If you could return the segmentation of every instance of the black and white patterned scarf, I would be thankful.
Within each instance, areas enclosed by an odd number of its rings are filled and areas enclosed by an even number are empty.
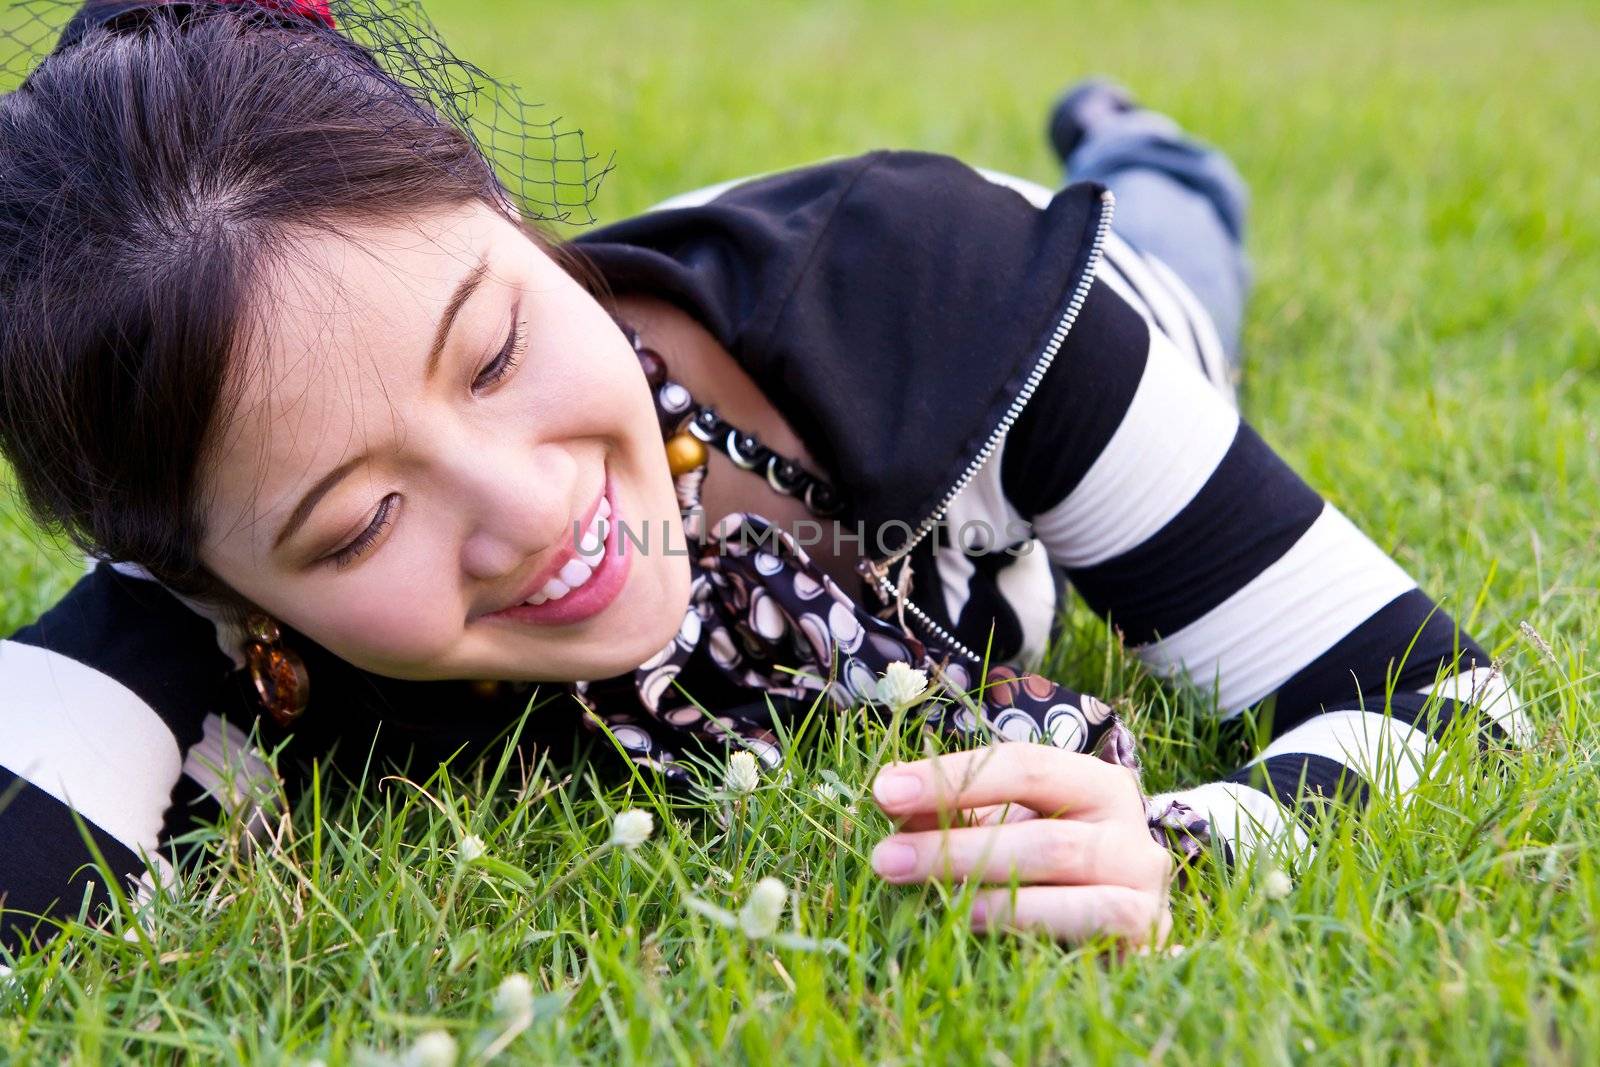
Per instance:
[[[816,565],[791,535],[756,514],[735,513],[724,516],[694,547],[689,605],[675,639],[630,674],[602,683],[572,683],[592,727],[606,726],[633,759],[672,776],[685,773],[679,762],[687,748],[745,747],[771,768],[782,762],[773,717],[824,699],[839,709],[896,703],[907,694],[887,692],[883,679],[895,662],[925,672],[931,683],[913,708],[931,725],[965,735],[1044,742],[1136,768],[1131,736],[1108,705],[1043,677],[998,664],[990,667],[917,638],[867,611]]]
[[[820,698],[841,711],[861,706],[903,703],[906,694],[884,684],[884,676],[916,669],[932,680],[926,691],[911,707],[929,726],[974,739],[1033,741],[1084,753],[1138,771],[1133,737],[1108,704],[1041,676],[997,664],[988,668],[966,656],[916,638],[864,609],[820,569],[788,533],[752,513],[731,513],[695,541],[689,604],[674,640],[629,674],[599,682],[573,682],[570,689],[585,709],[585,724],[609,731],[633,760],[680,782],[690,777],[682,761],[691,753],[714,755],[743,747],[772,769],[782,762],[781,740],[774,726],[779,716],[801,716]],[[1146,808],[1151,835],[1189,863],[1209,845],[1207,821],[1185,805],[1173,802]]]

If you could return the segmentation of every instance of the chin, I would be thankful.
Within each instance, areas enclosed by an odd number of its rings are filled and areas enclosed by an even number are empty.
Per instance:
[[[580,677],[594,679],[615,676],[629,672],[662,650],[679,632],[689,605],[690,569],[686,558],[676,557],[661,560],[672,565],[653,569],[659,576],[658,591],[650,599],[654,602],[647,609],[638,603],[641,598],[625,599],[617,604],[619,620],[604,625],[592,640],[593,659],[587,655],[571,657],[573,661],[590,665],[591,672]]]

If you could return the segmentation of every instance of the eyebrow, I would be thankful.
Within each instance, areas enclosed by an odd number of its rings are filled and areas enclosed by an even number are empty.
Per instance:
[[[357,456],[349,460],[322,477],[301,499],[278,534],[273,545],[274,550],[282,546],[305,522],[321,499],[363,461],[364,457]]]
[[[427,355],[425,378],[431,378],[436,371],[455,321],[462,309],[481,285],[488,272],[488,255],[486,251],[474,266],[459,282],[442,314]],[[354,457],[322,477],[303,496],[278,533],[273,544],[274,551],[282,546],[306,521],[320,500],[362,462],[364,457]]]
[[[488,272],[488,256],[485,252],[475,265],[459,283],[446,306],[438,324],[427,358],[425,377],[430,379],[435,373],[457,316],[479,287]]]

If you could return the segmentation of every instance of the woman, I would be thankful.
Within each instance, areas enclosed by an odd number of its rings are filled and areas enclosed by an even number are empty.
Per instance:
[[[1091,83],[1061,102],[1051,133],[1076,183],[1039,204],[947,157],[882,151],[747,181],[556,245],[524,226],[475,143],[344,36],[341,4],[89,4],[23,88],[0,103],[1,445],[33,510],[102,560],[55,609],[0,647],[0,883],[8,944],[85,894],[80,818],[117,876],[163,875],[168,843],[198,816],[257,813],[252,792],[271,776],[245,737],[317,753],[380,722],[410,742],[451,741],[505,726],[529,700],[529,683],[565,683],[534,715],[548,734],[604,724],[633,756],[673,778],[691,754],[738,744],[776,762],[772,717],[815,702],[911,701],[880,683],[932,671],[938,696],[920,704],[931,723],[1011,742],[884,769],[873,794],[900,827],[873,852],[876,871],[899,883],[945,876],[1023,885],[978,896],[976,924],[1140,941],[1166,931],[1167,841],[1189,856],[1207,838],[1236,859],[1267,842],[1304,845],[1294,808],[1416,781],[1425,756],[1457,710],[1494,733],[1521,733],[1521,713],[1479,646],[1237,419],[1228,386],[1245,286],[1241,188],[1227,163],[1110,87]],[[1155,671],[1212,688],[1227,715],[1275,697],[1275,741],[1227,781],[1142,799],[1126,734],[1103,702],[1017,670],[1041,650],[1057,605],[1062,574]]]

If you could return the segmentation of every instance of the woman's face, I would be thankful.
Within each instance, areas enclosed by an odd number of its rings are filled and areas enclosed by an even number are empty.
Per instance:
[[[567,680],[608,677],[635,667],[667,643],[682,620],[690,585],[682,527],[647,384],[629,343],[599,304],[516,227],[480,203],[397,223],[356,227],[299,241],[266,283],[237,407],[204,470],[205,563],[239,594],[351,663],[391,677]]]

